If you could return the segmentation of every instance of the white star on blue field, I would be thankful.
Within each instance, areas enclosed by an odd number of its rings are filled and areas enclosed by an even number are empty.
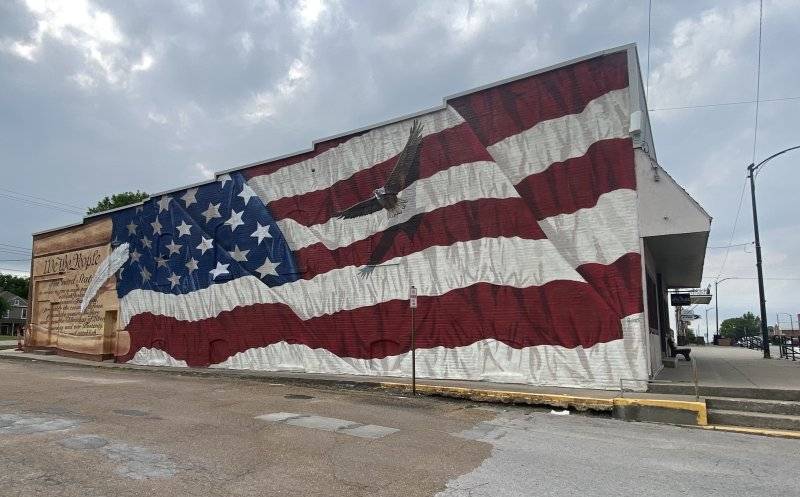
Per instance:
[[[249,187],[240,173],[224,174],[216,181],[186,190],[169,193],[149,200],[140,205],[113,213],[113,246],[128,242],[130,258],[121,269],[117,286],[118,294],[122,296],[135,289],[144,289],[173,294],[186,293],[244,276],[254,276],[270,287],[299,279],[299,274],[293,255],[268,209]]]

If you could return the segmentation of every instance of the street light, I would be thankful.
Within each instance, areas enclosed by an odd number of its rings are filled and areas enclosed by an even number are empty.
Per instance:
[[[793,331],[794,329],[793,319],[793,315],[791,313],[785,312],[777,312],[776,315],[776,324],[779,324],[779,316],[782,314],[789,316],[790,320],[790,330]]]
[[[766,299],[765,297],[761,250],[758,223],[755,187],[755,172],[767,162],[774,158],[792,150],[800,149],[800,145],[787,148],[768,157],[756,165],[751,163],[747,168],[750,181],[754,231],[756,251],[756,263],[758,279],[761,321],[761,327],[763,351],[764,358],[770,358],[770,353],[768,331],[767,326]]]
[[[727,277],[714,281],[715,289],[714,296],[715,300],[715,304],[716,326],[716,334],[718,335],[720,334],[719,325],[718,298],[718,284],[727,280],[741,279],[745,279],[747,278]]]

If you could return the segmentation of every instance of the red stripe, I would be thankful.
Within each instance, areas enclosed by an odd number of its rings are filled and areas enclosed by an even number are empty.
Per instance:
[[[483,199],[462,202],[415,216],[404,223],[389,228],[345,247],[329,251],[321,242],[295,252],[296,260],[306,280],[339,267],[381,263],[393,258],[417,252],[432,246],[448,246],[454,243],[482,238],[513,237],[528,239],[545,239],[545,235],[523,200],[519,198],[502,199]],[[382,243],[387,244],[385,249],[380,248]]]
[[[269,202],[269,208],[275,219],[291,218],[303,225],[309,226],[322,223],[330,219],[334,213],[341,211],[373,195],[373,190],[384,185],[397,160],[396,156],[359,172],[349,178],[336,183],[329,188]],[[419,178],[425,178],[455,165],[479,161],[492,161],[491,157],[466,124],[461,124],[423,138],[420,154]]]
[[[487,146],[528,129],[540,122],[562,116],[581,112],[589,102],[611,91],[628,87],[627,50],[592,59],[449,100],[448,104],[455,108],[471,126],[482,142]]]
[[[625,316],[642,312],[644,308],[642,282],[641,256],[637,253],[628,253],[609,265],[604,265],[596,263],[589,263],[582,265],[577,268],[578,273],[587,281],[607,304],[620,316]]]
[[[625,138],[600,141],[592,144],[585,155],[552,165],[545,171],[527,177],[516,185],[517,191],[525,200],[537,219],[574,212],[579,209],[594,207],[601,195],[619,189],[636,189],[636,182],[632,139]]]
[[[273,173],[278,170],[291,165],[310,159],[351,139],[367,132],[365,130],[360,132],[351,134],[316,143],[311,151],[289,156],[284,158],[255,165],[241,171],[247,180],[248,179],[260,175]]]
[[[259,304],[224,312],[215,318],[192,322],[177,321],[173,318],[146,313],[135,316],[127,328],[131,338],[131,350],[121,360],[130,360],[141,347],[154,347],[164,350],[176,359],[186,360],[189,366],[208,366],[238,352],[283,341],[327,350],[340,357],[375,358],[407,352],[410,348],[410,316],[407,302],[402,299],[302,321],[284,304]],[[483,339],[496,339],[516,348],[540,345],[555,345],[571,348],[579,346],[588,347],[622,337],[620,319],[587,284],[570,281],[554,281],[539,287],[517,288],[481,283],[436,297],[420,297],[417,312],[417,348],[429,348],[439,346],[450,348],[468,345]]]

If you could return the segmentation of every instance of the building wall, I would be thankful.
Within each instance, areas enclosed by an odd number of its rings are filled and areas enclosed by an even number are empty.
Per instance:
[[[59,328],[57,345],[81,351],[116,350],[117,360],[138,363],[376,375],[410,376],[411,331],[414,327],[418,376],[618,389],[620,380],[645,379],[649,373],[636,182],[630,126],[630,85],[640,83],[628,65],[629,53],[623,49],[450,98],[442,108],[317,143],[312,151],[220,175],[212,182],[166,193],[92,223],[106,243],[79,253],[71,241],[88,239],[74,228],[46,240],[76,258],[123,248],[131,256],[98,297],[97,312],[79,337]],[[372,200],[376,188],[399,184],[402,212],[390,212]],[[103,339],[96,316],[118,308],[120,331],[113,346]],[[44,255],[36,255],[36,279],[45,285]],[[412,315],[407,297],[413,284],[419,294],[417,311]],[[36,340],[52,345],[54,326]],[[417,125],[423,126],[417,147],[413,135]],[[66,297],[74,306],[80,287]]]
[[[89,282],[100,264],[109,254],[110,231],[112,223],[109,217],[89,221],[82,225],[34,237],[31,282],[31,311],[29,331],[26,343],[27,347],[45,347],[56,348],[64,354],[99,358],[112,356],[117,325],[118,302],[114,275],[107,280],[87,308],[81,312],[81,302]]]
[[[2,315],[0,315],[0,334],[9,335],[16,335],[21,332],[24,325],[27,319],[27,301],[8,291],[0,291],[0,298],[6,301],[10,308]]]

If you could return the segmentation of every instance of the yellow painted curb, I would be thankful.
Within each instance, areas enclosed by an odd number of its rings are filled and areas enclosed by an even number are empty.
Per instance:
[[[458,398],[464,398],[481,402],[496,402],[535,405],[543,405],[564,408],[572,408],[579,411],[591,410],[600,411],[611,411],[613,407],[613,399],[572,396],[559,394],[543,394],[509,391],[488,390],[446,386],[430,385],[416,385],[417,392],[426,395],[435,395]],[[391,389],[398,389],[406,391],[411,390],[411,384],[382,382],[380,388]]]
[[[707,411],[706,404],[702,402],[683,401],[662,399],[643,399],[618,397],[613,399],[614,406],[629,406],[633,405],[640,406],[679,410],[692,411],[696,413],[696,422],[698,426],[705,426],[708,424],[707,417]]]
[[[696,402],[660,399],[625,398],[621,397],[611,398],[601,398],[565,395],[566,394],[544,394],[513,391],[504,391],[421,384],[416,387],[418,393],[425,395],[435,395],[458,398],[462,398],[482,402],[493,402],[548,406],[552,407],[571,408],[580,411],[592,410],[597,411],[612,411],[615,406],[638,406],[687,411],[695,413],[697,426],[707,426],[707,414],[705,402]],[[411,390],[411,385],[404,383],[381,382],[381,388],[407,391]]]
[[[800,432],[795,431],[768,429],[735,426],[723,425],[707,425],[699,427],[699,428],[716,431],[740,433],[764,436],[785,438],[800,439]]]

